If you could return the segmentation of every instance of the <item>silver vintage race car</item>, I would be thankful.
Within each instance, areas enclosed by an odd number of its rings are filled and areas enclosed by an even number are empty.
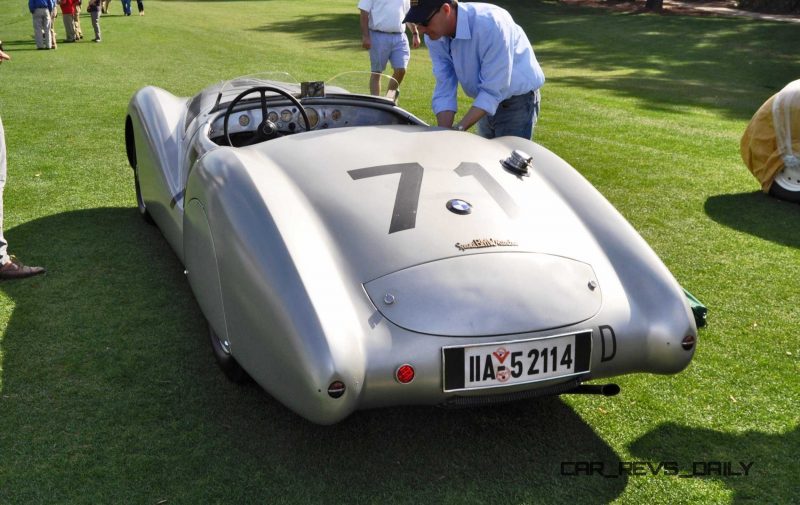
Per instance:
[[[703,307],[693,301],[636,231],[589,182],[558,156],[531,141],[513,137],[487,140],[473,134],[428,126],[389,97],[360,94],[344,83],[355,78],[294,84],[292,78],[261,74],[223,82],[183,99],[151,85],[138,91],[130,101],[125,128],[127,154],[134,173],[139,212],[157,225],[186,268],[189,282],[208,324],[214,353],[227,376],[238,381],[249,376],[287,407],[315,423],[334,424],[357,409],[406,404],[469,405],[565,393],[617,394],[617,385],[582,383],[634,372],[670,374],[683,370],[693,357]],[[358,82],[369,83],[368,75],[358,74]]]

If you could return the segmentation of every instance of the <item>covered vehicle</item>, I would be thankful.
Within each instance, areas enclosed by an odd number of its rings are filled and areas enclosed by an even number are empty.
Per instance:
[[[139,90],[130,101],[125,128],[127,153],[134,172],[139,212],[156,223],[184,265],[192,290],[208,323],[212,347],[221,367],[235,381],[248,375],[287,407],[317,424],[336,423],[357,409],[406,404],[469,405],[572,392],[614,394],[620,389],[613,384],[583,384],[587,381],[636,372],[674,374],[688,366],[695,349],[698,323],[683,290],[654,252],[609,202],[568,163],[536,143],[513,136],[488,140],[472,134],[429,126],[389,98],[348,91],[342,81],[293,83],[288,77],[252,76],[219,83],[190,98],[180,98],[152,85]],[[366,84],[369,76],[360,74],[357,81]]]
[[[743,161],[760,183],[763,191],[782,199],[794,202],[800,202],[800,80],[795,80],[787,85],[779,92],[769,98],[756,112],[746,128],[740,143],[740,150]]]

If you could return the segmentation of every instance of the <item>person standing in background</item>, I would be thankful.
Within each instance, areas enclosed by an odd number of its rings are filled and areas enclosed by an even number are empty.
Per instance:
[[[51,46],[52,49],[57,49],[57,34],[55,30],[55,21],[58,17],[58,5],[57,0],[53,1],[54,6],[51,13],[51,25],[50,23],[51,28],[49,36],[50,36]]]
[[[121,0],[122,4],[123,11],[125,16],[130,16],[131,14],[131,0]]]
[[[8,254],[8,244],[4,236],[2,228],[3,218],[3,192],[6,180],[7,166],[7,160],[4,131],[1,117],[0,120],[0,280],[9,280],[25,278],[44,273],[45,269],[41,267],[33,267],[22,264],[20,260]],[[0,64],[11,59],[8,54],[0,50]]]
[[[144,16],[144,9],[143,0],[137,0],[137,5],[139,16]]]
[[[59,0],[59,4],[61,9],[62,17],[66,33],[66,37],[65,42],[69,43],[77,41],[75,30],[75,24],[74,20],[75,10],[75,0]]]
[[[101,16],[102,10],[102,0],[90,0],[88,5],[87,10],[90,14],[93,28],[95,35],[93,42],[101,42],[101,32],[99,22]]]
[[[410,7],[410,0],[360,0],[358,6],[360,13],[360,23],[362,34],[362,48],[369,50],[371,67],[370,88],[371,95],[380,95],[380,77],[388,61],[392,64],[393,71],[393,80],[388,87],[389,94],[395,91],[403,80],[410,57],[409,41],[405,33],[407,26],[403,22],[403,17]],[[413,47],[418,48],[420,43],[419,34],[414,25],[408,25],[409,29],[412,33]]]
[[[28,0],[29,10],[32,15],[34,33],[37,49],[44,50],[52,48],[51,36],[52,26],[52,13],[55,8],[55,0]]]
[[[76,0],[74,6],[75,6],[74,21],[74,29],[77,40],[83,39],[83,35],[82,30],[80,23],[80,16],[82,8],[81,9],[82,4],[82,0]]]

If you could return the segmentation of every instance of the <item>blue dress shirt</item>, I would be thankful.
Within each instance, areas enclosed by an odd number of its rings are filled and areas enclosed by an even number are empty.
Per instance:
[[[457,111],[457,86],[460,82],[465,94],[474,99],[473,105],[493,116],[500,102],[513,96],[523,94],[539,88],[544,84],[545,78],[529,41],[522,28],[517,25],[507,11],[492,4],[471,3],[458,3],[457,22],[455,37],[442,36],[437,40],[430,40],[426,34],[426,43],[431,57],[436,84],[432,100],[432,107],[435,114],[445,111]]]

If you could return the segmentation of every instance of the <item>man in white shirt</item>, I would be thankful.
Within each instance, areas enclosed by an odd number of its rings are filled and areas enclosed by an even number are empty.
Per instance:
[[[409,41],[405,33],[406,24],[402,21],[410,7],[410,0],[359,0],[360,20],[362,35],[362,47],[369,50],[372,74],[370,80],[370,92],[374,95],[380,95],[380,77],[388,62],[392,64],[394,81],[389,84],[388,89],[389,93],[394,93],[403,80],[410,57]],[[408,28],[412,34],[412,44],[414,48],[418,48],[420,44],[419,34],[415,25],[409,23]]]

